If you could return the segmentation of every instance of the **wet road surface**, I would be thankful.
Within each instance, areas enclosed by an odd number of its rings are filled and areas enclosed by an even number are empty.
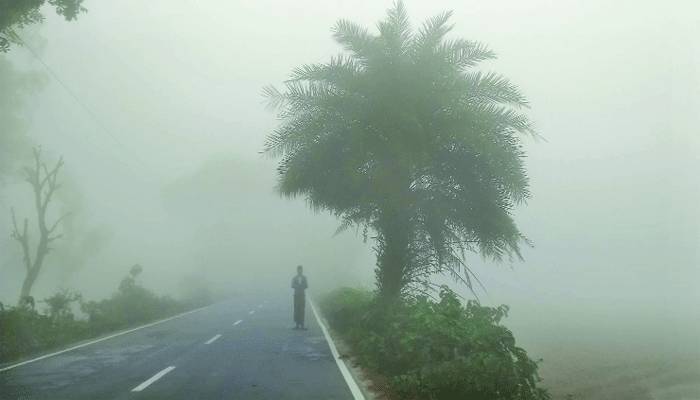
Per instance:
[[[195,399],[354,399],[332,355],[327,342],[308,303],[306,309],[307,331],[291,330],[291,294],[288,298],[266,299],[249,296],[212,305],[201,310],[80,348],[0,372],[0,399],[22,400]]]

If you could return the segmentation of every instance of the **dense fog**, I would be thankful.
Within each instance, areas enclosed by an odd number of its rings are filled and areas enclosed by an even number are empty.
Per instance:
[[[46,21],[21,31],[29,48],[17,46],[0,58],[33,81],[20,107],[31,143],[41,145],[49,161],[64,156],[65,169],[54,213],[71,212],[33,292],[38,300],[63,287],[78,290],[87,298],[102,298],[112,291],[133,264],[143,265],[143,283],[159,293],[176,294],[195,284],[209,287],[221,296],[234,296],[238,291],[286,292],[296,265],[303,263],[313,295],[341,285],[373,287],[375,262],[371,242],[353,229],[334,235],[340,222],[333,215],[311,211],[303,199],[284,199],[275,192],[277,160],[261,154],[265,138],[278,123],[274,114],[265,108],[260,90],[267,84],[280,84],[296,65],[324,61],[341,50],[330,37],[330,28],[340,16],[372,27],[392,3],[384,1],[207,2],[202,1],[87,1],[88,12],[69,24],[49,10]],[[405,3],[415,23],[442,10],[453,9],[454,36],[487,43],[499,56],[479,68],[506,74],[530,100],[530,115],[542,139],[525,139],[531,199],[515,211],[515,220],[534,246],[523,250],[524,261],[488,262],[473,254],[467,260],[487,290],[474,289],[484,304],[511,306],[507,324],[535,359],[543,356],[542,375],[564,386],[573,374],[602,380],[585,366],[627,368],[631,377],[656,368],[699,368],[700,344],[700,134],[700,38],[699,7],[694,2],[606,1],[409,1]],[[3,173],[0,200],[0,302],[15,304],[24,274],[20,247],[10,237],[10,206],[21,216],[32,214],[31,192],[14,172]],[[30,162],[30,146],[18,142],[10,154]],[[458,291],[468,299],[474,295],[463,286]],[[648,360],[663,360],[647,368]]]

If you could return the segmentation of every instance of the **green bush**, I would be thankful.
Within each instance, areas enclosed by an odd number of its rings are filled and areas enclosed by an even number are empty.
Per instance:
[[[369,309],[374,299],[372,293],[366,290],[350,288],[341,288],[322,298],[321,308],[329,322],[338,331],[345,332],[349,331],[353,328],[353,324],[361,318],[364,318],[365,314]]]
[[[44,300],[47,305],[46,314],[41,314],[33,308],[26,306],[10,308],[0,311],[0,362],[16,359],[23,356],[41,351],[85,338],[89,335],[89,329],[86,321],[76,320],[72,312],[72,305],[80,300],[80,295],[63,290]]]
[[[8,360],[16,358],[23,354],[29,353],[35,351],[40,347],[38,344],[44,342],[40,334],[45,330],[41,327],[48,325],[48,317],[40,315],[31,309],[17,307],[8,309],[0,312],[0,360]]]
[[[211,303],[211,296],[208,292],[199,290],[185,301],[178,301],[166,296],[159,296],[138,284],[136,279],[143,269],[136,264],[131,270],[128,276],[122,280],[117,290],[111,297],[98,301],[83,302],[81,294],[63,290],[44,300],[46,307],[43,314],[28,305],[9,308],[5,310],[0,307],[0,363],[17,359],[35,353],[147,322],[162,318],[193,308]],[[74,305],[79,303],[81,309],[86,315],[87,319],[77,319],[73,313]]]
[[[509,309],[505,306],[485,307],[472,300],[463,305],[452,291],[443,286],[438,302],[422,296],[391,305],[379,304],[369,292],[344,288],[330,294],[323,299],[322,308],[331,326],[349,342],[361,364],[372,371],[389,379],[391,391],[403,399],[538,400],[549,399],[547,392],[538,387],[537,363],[529,358],[525,350],[517,346],[512,332],[500,324]]]
[[[48,306],[46,312],[53,321],[71,321],[75,319],[72,308],[72,303],[79,302],[82,300],[82,295],[76,292],[72,292],[66,289],[63,289],[53,295],[43,300],[43,302]]]
[[[158,296],[151,291],[139,285],[136,280],[142,269],[139,265],[134,265],[130,271],[129,275],[122,280],[117,291],[110,298],[99,301],[84,302],[81,307],[84,313],[88,315],[88,321],[93,333],[98,334],[123,328],[146,322],[169,315],[184,311],[186,306],[167,296]]]

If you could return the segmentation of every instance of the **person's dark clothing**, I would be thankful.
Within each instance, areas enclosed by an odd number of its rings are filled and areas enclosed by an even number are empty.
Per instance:
[[[294,290],[294,320],[297,328],[300,327],[304,327],[305,313],[305,291],[308,287],[307,281],[305,275],[296,275],[292,280],[292,284],[291,286]]]

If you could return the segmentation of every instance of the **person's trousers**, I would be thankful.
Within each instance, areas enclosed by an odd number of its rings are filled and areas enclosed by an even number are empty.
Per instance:
[[[300,293],[294,293],[294,320],[296,324],[304,326],[305,314],[305,296],[304,291]]]

